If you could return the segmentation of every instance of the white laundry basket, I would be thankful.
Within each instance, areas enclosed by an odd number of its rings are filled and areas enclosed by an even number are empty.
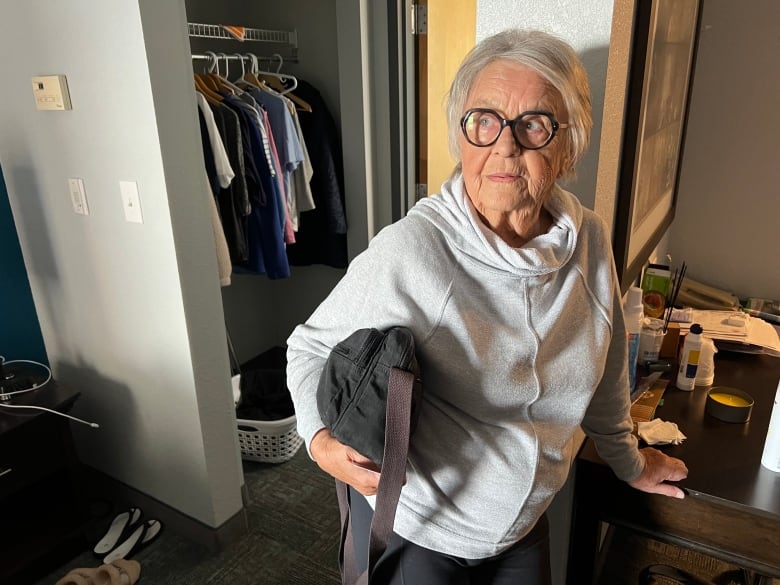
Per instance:
[[[274,463],[279,463],[287,461],[293,457],[303,443],[303,438],[296,432],[296,415],[284,419],[271,421],[261,421],[237,419],[238,436],[242,459],[261,462]]]

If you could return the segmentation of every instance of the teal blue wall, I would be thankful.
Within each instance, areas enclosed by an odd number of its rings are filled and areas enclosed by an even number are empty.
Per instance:
[[[0,354],[8,360],[23,359],[38,361],[49,364],[45,349],[27,275],[2,173],[0,167]]]

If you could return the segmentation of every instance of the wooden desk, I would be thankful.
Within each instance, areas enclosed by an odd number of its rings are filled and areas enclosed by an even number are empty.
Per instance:
[[[666,454],[685,460],[690,476],[680,484],[689,494],[682,500],[643,493],[618,480],[598,456],[591,440],[585,442],[576,462],[574,497],[567,583],[573,585],[592,583],[599,548],[601,521],[625,527],[660,541],[672,543],[753,570],[770,577],[780,577],[780,475],[761,467],[760,460],[780,374],[780,358],[723,352],[716,355],[715,384],[739,388],[749,393],[755,401],[750,422],[742,424],[724,423],[704,413],[706,389],[697,388],[692,392],[678,391],[671,382],[664,395],[664,404],[657,409],[656,416],[664,420],[675,422],[688,438],[680,445],[659,447]]]
[[[78,462],[75,452],[68,419],[49,413],[34,410],[0,409],[0,504],[2,511],[0,522],[0,582],[9,585],[31,583],[85,548],[84,528],[86,516]],[[16,397],[10,404],[31,404],[64,412],[69,410],[80,394],[51,381],[39,389]]]

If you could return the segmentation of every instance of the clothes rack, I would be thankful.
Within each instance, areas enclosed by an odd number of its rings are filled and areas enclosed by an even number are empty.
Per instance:
[[[250,55],[244,54],[235,54],[215,53],[214,55],[204,54],[192,54],[192,60],[211,60],[215,59],[226,60],[244,60],[251,59]]]

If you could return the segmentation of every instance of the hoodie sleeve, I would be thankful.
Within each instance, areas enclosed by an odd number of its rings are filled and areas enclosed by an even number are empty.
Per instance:
[[[343,278],[305,323],[297,326],[287,341],[287,380],[295,408],[298,429],[308,448],[313,437],[324,425],[319,415],[316,396],[321,373],[332,347],[360,328],[373,327],[381,330],[400,325],[409,327],[418,342],[423,339],[432,325],[430,315],[435,314],[442,302],[441,287],[431,283],[431,271],[426,269],[425,258],[435,258],[440,256],[425,251],[429,245],[416,222],[404,219],[384,229],[370,243],[369,248],[353,260]],[[429,286],[421,286],[421,280],[429,280]]]
[[[599,288],[605,291],[605,307],[611,307],[612,336],[609,345],[603,374],[585,414],[582,424],[583,430],[593,441],[600,456],[621,480],[630,481],[636,478],[644,469],[644,459],[638,449],[638,441],[633,434],[633,422],[630,416],[630,394],[628,374],[628,355],[627,336],[616,272],[612,260],[611,251],[607,248],[603,253],[605,258],[611,259],[609,263],[600,263],[604,286]]]

